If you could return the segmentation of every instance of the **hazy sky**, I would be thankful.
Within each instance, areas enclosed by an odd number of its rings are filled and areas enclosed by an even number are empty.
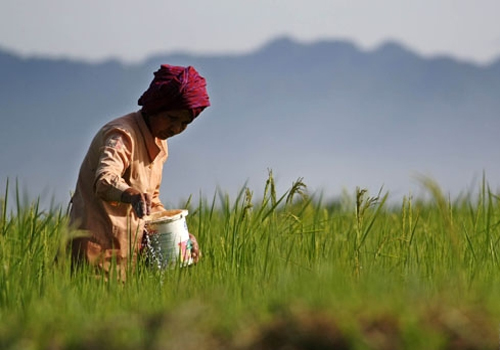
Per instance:
[[[79,1],[57,0],[0,0],[0,47],[25,55],[68,57],[89,60],[116,58],[127,61],[137,61],[153,54],[182,50],[195,53],[245,52],[257,48],[275,37],[286,35],[305,42],[323,39],[350,39],[364,49],[372,49],[385,40],[395,40],[424,55],[448,54],[469,61],[485,63],[500,58],[500,0],[249,0],[245,1],[233,0],[93,0]]]

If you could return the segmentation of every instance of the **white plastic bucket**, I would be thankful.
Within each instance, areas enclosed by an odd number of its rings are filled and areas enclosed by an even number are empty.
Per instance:
[[[161,269],[187,266],[193,263],[191,252],[192,247],[186,220],[185,218],[188,214],[188,210],[179,209],[175,210],[168,210],[152,214],[146,222],[146,237],[148,261],[152,265]]]

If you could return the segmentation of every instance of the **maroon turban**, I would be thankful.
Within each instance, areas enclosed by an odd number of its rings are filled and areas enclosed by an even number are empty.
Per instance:
[[[162,111],[171,110],[187,109],[191,111],[194,118],[200,114],[204,108],[210,106],[209,97],[206,90],[206,81],[192,66],[187,67],[175,66],[164,64],[159,70],[154,73],[154,78],[149,87],[143,94],[138,101],[138,103],[146,114],[153,115]]]

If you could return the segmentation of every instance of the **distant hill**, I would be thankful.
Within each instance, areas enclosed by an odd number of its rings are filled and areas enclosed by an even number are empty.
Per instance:
[[[382,186],[398,197],[415,191],[418,185],[413,179],[415,172],[432,176],[448,191],[455,193],[465,189],[485,171],[492,186],[499,186],[500,156],[500,60],[488,66],[481,66],[447,57],[424,58],[398,43],[390,42],[370,51],[361,50],[350,42],[328,40],[305,45],[282,37],[249,54],[199,56],[179,54],[152,57],[141,64],[127,65],[113,60],[99,64],[37,58],[24,59],[5,51],[0,51],[0,147],[0,186],[9,177],[12,182],[17,178],[32,198],[39,195],[54,196],[55,203],[66,203],[73,188],[80,163],[93,135],[101,125],[111,119],[137,109],[137,99],[146,88],[161,63],[195,66],[207,79],[212,104],[188,130],[170,141],[171,155],[165,168],[162,198],[166,204],[178,205],[181,198],[201,192],[210,197],[218,185],[224,190],[237,191],[247,180],[258,196],[268,170],[272,169],[281,187],[286,188],[300,176],[313,191],[323,191],[329,197],[339,195],[344,187],[350,191],[356,186],[365,187],[375,192]]]

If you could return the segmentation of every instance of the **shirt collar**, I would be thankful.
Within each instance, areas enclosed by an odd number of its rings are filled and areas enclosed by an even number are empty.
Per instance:
[[[145,122],[143,117],[141,111],[138,111],[135,118],[138,125],[140,131],[143,136],[144,141],[151,163],[161,152],[165,152],[164,141],[158,139],[153,136]]]

